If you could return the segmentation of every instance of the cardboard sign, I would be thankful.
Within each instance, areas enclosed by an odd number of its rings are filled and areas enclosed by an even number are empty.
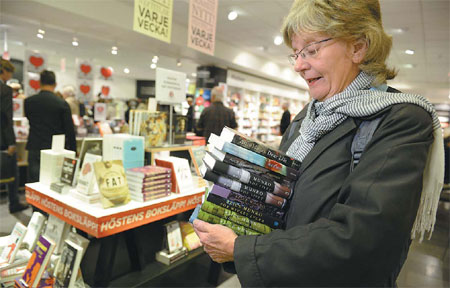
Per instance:
[[[78,79],[77,82],[77,90],[76,88],[77,94],[77,98],[81,100],[82,101],[88,101],[93,100],[93,81],[91,80]]]
[[[112,80],[113,73],[113,69],[112,67],[108,67],[102,66],[99,71],[100,73],[100,78],[104,80]]]
[[[199,51],[210,55],[214,55],[215,43],[215,38],[217,17],[218,1],[216,0],[190,0],[189,14],[188,35],[187,46]]]
[[[176,104],[182,103],[186,98],[185,84],[186,74],[179,72],[161,68],[157,68],[156,71],[156,84],[155,82],[156,93],[155,97],[157,101],[161,103]]]
[[[24,92],[26,96],[31,96],[38,93],[40,89],[40,75],[36,73],[30,72],[24,72],[24,87],[25,91]]]
[[[173,4],[173,0],[135,0],[134,5],[134,13],[133,30],[146,35],[168,43],[172,42],[171,41],[172,16]]]
[[[24,99],[13,98],[12,100],[13,102],[13,117],[16,118],[23,117],[24,115]]]
[[[39,73],[46,69],[47,67],[47,57],[45,54],[35,51],[27,50],[25,53],[25,64],[26,68],[25,71],[28,72]]]
[[[93,80],[94,78],[94,69],[92,63],[92,61],[80,59],[78,57],[76,60],[77,73],[77,77],[78,79],[82,79]]]
[[[106,121],[107,117],[107,104],[105,103],[95,103],[94,110],[94,120],[97,121]]]

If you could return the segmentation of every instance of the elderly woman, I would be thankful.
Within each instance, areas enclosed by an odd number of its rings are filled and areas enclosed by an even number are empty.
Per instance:
[[[385,65],[392,43],[383,30],[378,0],[355,1],[351,0],[299,0],[294,3],[282,29],[286,44],[294,50],[289,58],[294,68],[307,82],[312,100],[295,118],[284,135],[280,149],[302,162],[301,173],[295,185],[295,190],[287,217],[285,230],[277,230],[262,236],[237,236],[228,228],[195,220],[194,226],[207,252],[215,262],[233,262],[239,279],[244,286],[393,286],[406,258],[411,240],[415,232],[421,233],[432,228],[443,175],[443,161],[442,138],[439,122],[431,104],[421,96],[404,94],[386,85],[386,80],[393,79],[396,73]],[[353,168],[351,145],[361,122],[380,119],[375,132],[366,147],[358,164]]]

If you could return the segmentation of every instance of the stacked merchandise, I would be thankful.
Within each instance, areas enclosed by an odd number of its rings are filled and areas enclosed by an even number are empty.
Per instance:
[[[209,149],[203,160],[205,165],[200,169],[204,179],[216,183],[208,195],[205,202],[195,210],[191,221],[196,218],[214,224],[221,224],[230,228],[238,235],[255,235],[268,233],[274,229],[284,229],[284,220],[293,191],[293,185],[299,174],[300,162],[275,149],[271,148],[232,129],[225,127],[220,136],[212,134],[209,139]]]
[[[136,201],[144,202],[164,197],[170,195],[172,186],[171,177],[171,169],[157,166],[143,166],[145,167],[131,168],[126,171],[126,176],[131,198]]]

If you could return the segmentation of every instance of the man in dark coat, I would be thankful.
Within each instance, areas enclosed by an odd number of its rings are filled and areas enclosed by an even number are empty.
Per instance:
[[[284,133],[288,127],[291,121],[291,115],[289,109],[289,105],[288,103],[284,103],[282,107],[284,111],[280,122],[280,131],[281,135],[284,135]]]
[[[9,79],[11,79],[14,72],[14,67],[8,60],[1,59],[0,77],[1,113],[1,137],[0,135],[1,156],[2,165],[1,181],[8,184],[9,208],[10,213],[14,213],[26,209],[28,206],[19,202],[17,174],[16,145],[15,136],[13,128],[13,121],[12,117],[13,111],[12,103],[13,91],[6,83]]]
[[[186,113],[187,119],[187,132],[191,132],[193,131],[195,126],[194,117],[194,111],[193,98],[191,97],[187,97],[187,102],[189,106],[187,114]]]
[[[211,133],[219,135],[224,127],[227,126],[231,128],[237,128],[234,111],[224,106],[223,101],[223,91],[218,87],[214,87],[211,92],[211,106],[205,108],[202,112],[199,120],[197,124],[197,133],[201,136],[205,137],[207,141]]]
[[[65,148],[69,150],[76,151],[76,143],[75,132],[70,109],[69,104],[55,95],[54,90],[56,86],[55,73],[45,70],[40,75],[41,91],[37,94],[30,97],[25,100],[25,116],[29,119],[30,131],[27,145],[26,147],[28,151],[29,173],[28,182],[35,182],[39,181],[40,158],[40,150],[45,149],[50,149],[52,142],[52,135],[65,134]]]

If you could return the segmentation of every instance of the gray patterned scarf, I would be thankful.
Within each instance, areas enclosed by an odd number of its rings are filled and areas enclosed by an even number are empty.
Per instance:
[[[301,124],[299,137],[297,137],[287,151],[287,155],[302,161],[313,148],[315,144],[320,138],[334,129],[349,117],[362,117],[372,115],[391,105],[403,103],[411,103],[421,107],[431,114],[433,121],[433,130],[434,142],[431,147],[424,175],[424,181],[421,202],[412,233],[413,239],[416,232],[420,232],[422,239],[425,230],[430,231],[430,237],[433,229],[439,196],[443,184],[444,162],[442,133],[439,120],[432,104],[422,96],[402,93],[392,93],[374,90],[369,90],[374,77],[362,71],[345,90],[322,102],[313,99],[309,104],[306,115]]]

